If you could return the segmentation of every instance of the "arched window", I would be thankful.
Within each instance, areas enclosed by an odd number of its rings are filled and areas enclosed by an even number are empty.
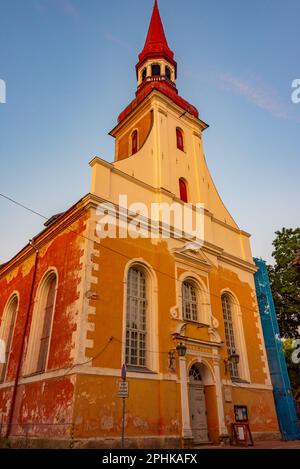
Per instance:
[[[231,295],[226,293],[222,295],[222,305],[224,322],[225,332],[225,337],[227,346],[228,356],[237,353],[236,346],[233,321],[232,313],[233,311],[233,306],[232,302],[233,302]],[[232,378],[239,378],[238,365],[229,361],[229,367],[230,373]]]
[[[41,331],[40,344],[36,371],[41,372],[45,371],[48,352],[50,340],[50,335],[54,310],[55,303],[56,281],[56,276],[52,275],[48,280],[45,286],[45,300],[42,309],[41,313],[43,316],[43,327]]]
[[[187,184],[186,184],[185,180],[181,178],[179,181],[179,188],[180,196],[180,200],[186,203],[188,202]]]
[[[57,285],[57,277],[54,271],[48,273],[45,279],[44,279],[38,292],[37,305],[34,311],[29,340],[26,360],[25,373],[41,373],[45,371],[47,367],[48,354],[50,345],[50,338],[55,308],[55,304]]]
[[[131,140],[132,148],[132,154],[133,156],[136,152],[137,154],[138,148],[138,131],[136,130],[135,129],[133,133],[132,134],[132,138],[131,136],[132,142]]]
[[[169,67],[167,65],[165,68],[165,74],[168,79],[171,80],[171,71]]]
[[[3,313],[1,324],[0,335],[0,339],[4,349],[3,351],[4,353],[5,363],[0,363],[0,383],[4,381],[7,369],[12,343],[17,312],[18,306],[18,298],[15,293],[9,301]]]
[[[197,288],[195,284],[189,280],[185,280],[182,285],[182,315],[184,320],[193,321],[198,321],[198,301]]]
[[[181,129],[179,128],[177,128],[176,131],[177,144],[177,148],[182,151],[184,151],[184,146],[183,133]]]
[[[145,80],[147,76],[147,70],[145,67],[142,71],[142,81],[146,81]]]
[[[125,360],[127,365],[133,366],[146,367],[146,338],[147,333],[146,329],[147,317],[147,293],[146,276],[143,270],[138,267],[131,267],[128,272],[127,287],[127,299],[126,322],[126,343]]]
[[[151,67],[151,72],[152,76],[160,76],[161,74],[161,68],[159,64],[153,64]]]
[[[202,377],[199,365],[197,364],[193,364],[189,372],[189,377],[191,382],[198,381],[202,381]]]

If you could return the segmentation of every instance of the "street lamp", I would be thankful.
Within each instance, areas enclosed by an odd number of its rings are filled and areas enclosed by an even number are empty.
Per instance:
[[[237,365],[239,364],[240,357],[235,351],[229,356],[229,360],[232,364]]]
[[[230,364],[234,365],[238,365],[240,360],[240,357],[234,350],[229,356],[228,358],[224,360],[225,366],[225,370],[226,376],[228,373],[229,366]]]
[[[185,357],[187,349],[187,348],[181,341],[181,343],[177,345],[176,349],[179,356],[180,357]]]

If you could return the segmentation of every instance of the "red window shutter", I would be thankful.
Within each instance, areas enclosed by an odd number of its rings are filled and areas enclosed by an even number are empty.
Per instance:
[[[137,131],[134,131],[132,135],[132,155],[136,153],[137,153],[138,149],[138,135]]]
[[[177,148],[181,150],[182,151],[184,151],[183,139],[183,135],[181,130],[177,128],[176,130],[177,142]]]
[[[185,181],[182,179],[180,179],[179,182],[180,193],[180,197],[181,201],[185,202],[186,203],[188,202],[187,189],[187,187]]]

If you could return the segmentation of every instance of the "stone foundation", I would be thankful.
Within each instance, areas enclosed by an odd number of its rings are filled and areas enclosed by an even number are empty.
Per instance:
[[[81,439],[56,439],[30,438],[21,437],[21,436],[19,437],[11,437],[7,439],[1,438],[0,441],[0,448],[29,449],[121,449],[121,438]],[[125,449],[178,449],[182,448],[182,443],[181,438],[177,437],[139,437],[125,438]]]
[[[121,438],[78,439],[61,439],[29,438],[15,436],[8,439],[0,438],[0,448],[31,449],[117,449],[121,448]],[[152,437],[137,437],[125,438],[125,448],[130,449],[171,449],[192,448],[194,447],[192,439],[188,441],[184,441],[179,437],[160,437],[154,436]],[[282,440],[280,432],[252,432],[254,442],[263,441],[278,441]]]
[[[280,432],[252,432],[252,435],[254,442],[257,441],[268,441],[275,440],[279,441],[282,440],[282,437]]]

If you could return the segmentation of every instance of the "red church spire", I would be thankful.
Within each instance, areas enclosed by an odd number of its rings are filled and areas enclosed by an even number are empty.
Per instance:
[[[165,34],[164,29],[159,10],[157,0],[155,0],[153,11],[151,19],[147,36],[144,47],[142,51],[139,55],[139,62],[136,67],[139,68],[147,59],[158,58],[164,58],[176,67],[178,66],[174,59],[174,54],[169,47]]]
[[[136,67],[138,86],[136,93],[136,97],[124,111],[119,115],[118,122],[120,122],[128,116],[153,90],[157,90],[169,98],[185,111],[198,118],[199,114],[197,109],[178,95],[178,91],[176,86],[177,70],[177,64],[174,58],[174,52],[169,48],[159,10],[157,0],[155,0],[153,11],[148,32],[143,50],[139,55],[139,61]]]

